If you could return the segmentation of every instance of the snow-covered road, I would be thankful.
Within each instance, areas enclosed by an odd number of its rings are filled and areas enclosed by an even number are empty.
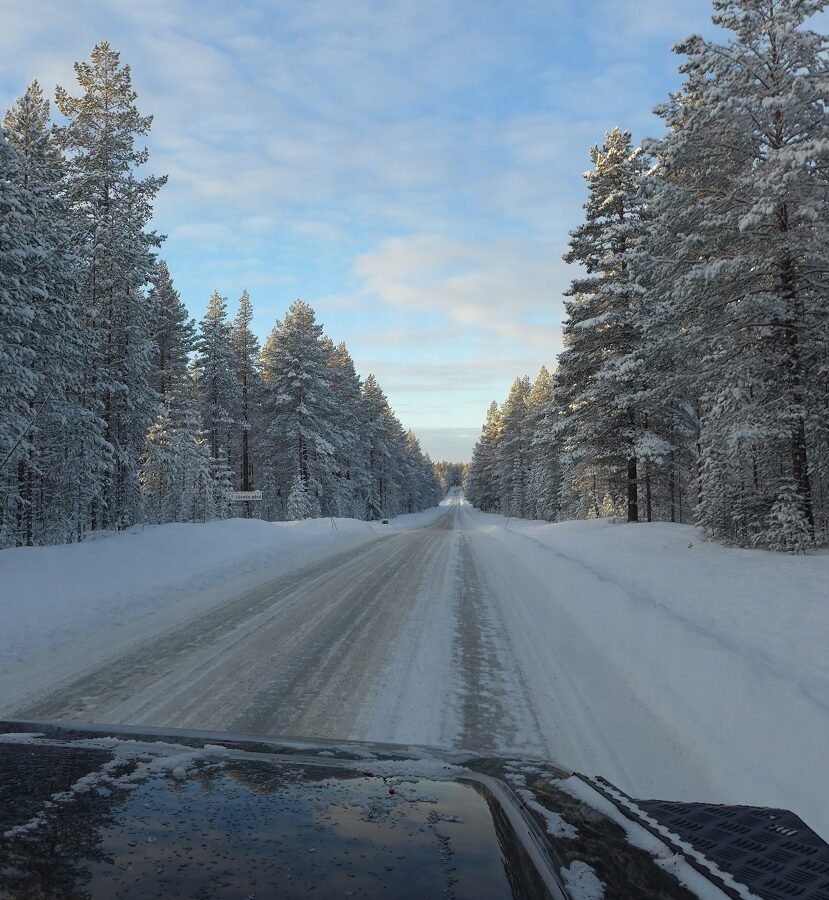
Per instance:
[[[827,561],[742,553],[712,546],[691,550],[686,526],[642,526],[639,530],[607,529],[596,523],[525,523],[477,513],[458,497],[423,527],[394,528],[300,568],[266,577],[233,598],[201,610],[166,631],[129,646],[79,676],[74,674],[10,711],[18,718],[130,723],[251,733],[382,741],[535,754],[591,775],[600,773],[635,796],[791,807],[821,834],[829,834],[829,802],[824,753],[829,743],[829,718],[818,657],[825,621],[814,617],[808,636],[793,628],[779,644],[742,626],[720,624],[740,614],[739,597],[708,620],[711,590],[689,605],[687,593],[658,583],[659,566],[641,567],[645,557],[637,542],[658,547],[666,579],[691,556],[698,577],[712,579],[740,564],[742,581],[765,579],[773,596],[775,572],[795,590],[798,571],[803,573],[802,594]],[[612,576],[595,549],[597,541],[621,554]],[[802,660],[791,660],[785,649],[797,638]]]
[[[163,636],[150,639],[16,711],[22,717],[228,730],[236,732],[422,743],[498,750],[508,746],[547,753],[516,659],[504,640],[504,626],[472,559],[460,505],[450,505],[443,516],[427,527],[398,532],[293,572],[196,617]]]

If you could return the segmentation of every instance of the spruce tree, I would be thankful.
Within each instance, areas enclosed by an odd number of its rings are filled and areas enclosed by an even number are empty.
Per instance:
[[[500,512],[500,496],[498,470],[498,459],[501,436],[501,413],[498,403],[493,400],[488,409],[480,440],[476,443],[465,479],[465,494],[470,503],[486,512]]]
[[[263,389],[262,410],[264,419],[263,454],[282,495],[289,496],[297,476],[301,479],[305,492],[319,508],[323,500],[323,486],[330,484],[334,461],[334,446],[331,441],[331,429],[336,418],[335,401],[331,393],[327,351],[323,341],[322,326],[317,323],[314,312],[307,303],[298,299],[289,309],[283,322],[277,322],[261,353]]]
[[[524,513],[525,517],[549,520],[554,520],[558,512],[560,481],[559,448],[555,427],[554,382],[546,366],[542,367],[526,399],[530,440],[529,457],[528,488]]]
[[[360,379],[345,344],[341,342],[335,346],[331,343],[326,344],[328,355],[328,375],[335,404],[336,417],[333,424],[332,441],[334,448],[334,463],[327,510],[331,515],[363,517],[365,513],[365,500],[370,480],[367,465],[367,447],[362,425],[363,401]]]
[[[177,389],[188,370],[189,357],[195,346],[195,323],[190,317],[175,287],[166,262],[160,259],[153,274],[147,298],[156,318],[153,327],[152,387],[162,399]]]
[[[365,416],[364,425],[367,442],[370,483],[366,503],[366,517],[370,519],[390,516],[395,514],[395,488],[393,480],[394,460],[394,417],[385,394],[373,373],[368,375],[363,385],[363,392]]]
[[[514,381],[507,398],[500,411],[500,439],[498,455],[499,481],[499,505],[503,515],[521,517],[525,511],[525,506],[529,499],[528,486],[529,466],[532,435],[527,406],[527,400],[530,390],[529,378],[525,376]]]
[[[202,426],[208,435],[211,458],[216,461],[223,457],[226,461],[231,440],[237,429],[240,406],[240,390],[232,342],[231,327],[227,319],[227,300],[215,291],[210,298],[207,311],[200,323],[194,365],[198,400],[202,417]]]
[[[288,497],[286,511],[287,519],[291,521],[301,520],[319,515],[319,506],[317,501],[310,493],[306,483],[297,471],[291,486]]]

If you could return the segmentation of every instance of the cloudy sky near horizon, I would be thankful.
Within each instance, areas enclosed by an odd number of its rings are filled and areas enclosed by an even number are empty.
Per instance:
[[[580,221],[589,148],[616,124],[632,130],[636,140],[660,130],[651,108],[680,84],[671,45],[693,32],[712,33],[709,0],[526,0],[325,0],[225,3],[188,0],[76,0],[0,0],[0,108],[6,109],[34,77],[51,96],[55,83],[74,90],[73,61],[87,59],[93,43],[106,38],[132,68],[141,112],[154,114],[150,169],[170,176],[156,206],[155,226],[168,236],[162,253],[192,314],[199,319],[214,288],[234,301],[244,288],[251,293],[261,339],[297,296],[309,301],[334,341],[346,340],[361,374],[376,373],[404,425],[414,428],[433,458],[467,459],[490,401],[503,399],[513,378],[552,365],[560,348],[561,294],[572,275],[561,260],[569,229]]]

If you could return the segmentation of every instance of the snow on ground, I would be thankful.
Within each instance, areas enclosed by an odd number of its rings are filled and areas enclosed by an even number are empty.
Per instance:
[[[149,528],[67,547],[6,550],[0,554],[0,708],[46,710],[43,718],[88,716],[95,720],[438,745],[537,755],[588,775],[602,774],[633,797],[774,806],[791,809],[824,837],[829,837],[829,653],[829,553],[798,557],[705,544],[693,527],[665,524],[613,524],[606,520],[549,524],[482,514],[455,498],[452,511],[440,508],[381,525],[348,520],[271,524],[246,520]],[[228,603],[248,590],[267,599],[270,581],[288,575],[279,600],[270,606]],[[63,680],[54,699],[27,705],[24,701]],[[221,602],[223,631],[199,616]],[[141,645],[140,656],[121,653],[129,644],[157,635],[170,638]],[[292,575],[306,565],[321,565],[301,579]],[[69,684],[66,677],[89,672],[89,677]],[[449,512],[437,528],[424,528]]]
[[[459,705],[463,673],[458,671],[456,651],[456,631],[458,612],[456,604],[459,540],[460,533],[456,527],[434,534],[434,540],[422,550],[417,570],[411,572],[409,583],[398,583],[398,594],[401,598],[410,597],[402,623],[396,629],[386,667],[376,675],[352,727],[349,738],[406,744],[422,743],[447,749],[460,743],[462,718]],[[411,556],[400,569],[411,568],[413,561]],[[393,615],[390,604],[384,612],[384,618]]]
[[[703,540],[698,529],[689,526],[661,523],[627,525],[607,519],[549,524],[511,520],[505,530],[536,540],[589,570],[594,582],[610,581],[661,613],[678,619],[687,627],[708,636],[757,665],[798,683],[806,694],[823,703],[829,702],[829,572],[829,553],[822,551],[805,557],[765,551],[731,548]]]
[[[666,524],[613,524],[607,520],[550,524],[491,516],[463,507],[461,521],[501,611],[529,688],[545,747],[562,763],[589,774],[602,774],[634,796],[779,806],[792,809],[814,828],[829,837],[829,652],[829,554],[819,553],[805,557],[729,548],[703,541],[694,527]]]
[[[396,517],[387,525],[348,519],[325,519],[272,523],[254,519],[230,519],[199,524],[187,523],[140,527],[119,534],[107,533],[74,545],[7,549],[0,552],[0,712],[27,696],[79,669],[79,662],[88,667],[127,645],[162,632],[256,585],[332,556],[353,550],[388,534],[428,525],[447,511],[438,507],[418,513]]]

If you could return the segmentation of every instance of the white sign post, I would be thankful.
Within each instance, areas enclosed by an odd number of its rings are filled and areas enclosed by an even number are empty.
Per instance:
[[[264,498],[261,490],[255,491],[235,491],[226,493],[226,498],[231,501],[260,501]]]

